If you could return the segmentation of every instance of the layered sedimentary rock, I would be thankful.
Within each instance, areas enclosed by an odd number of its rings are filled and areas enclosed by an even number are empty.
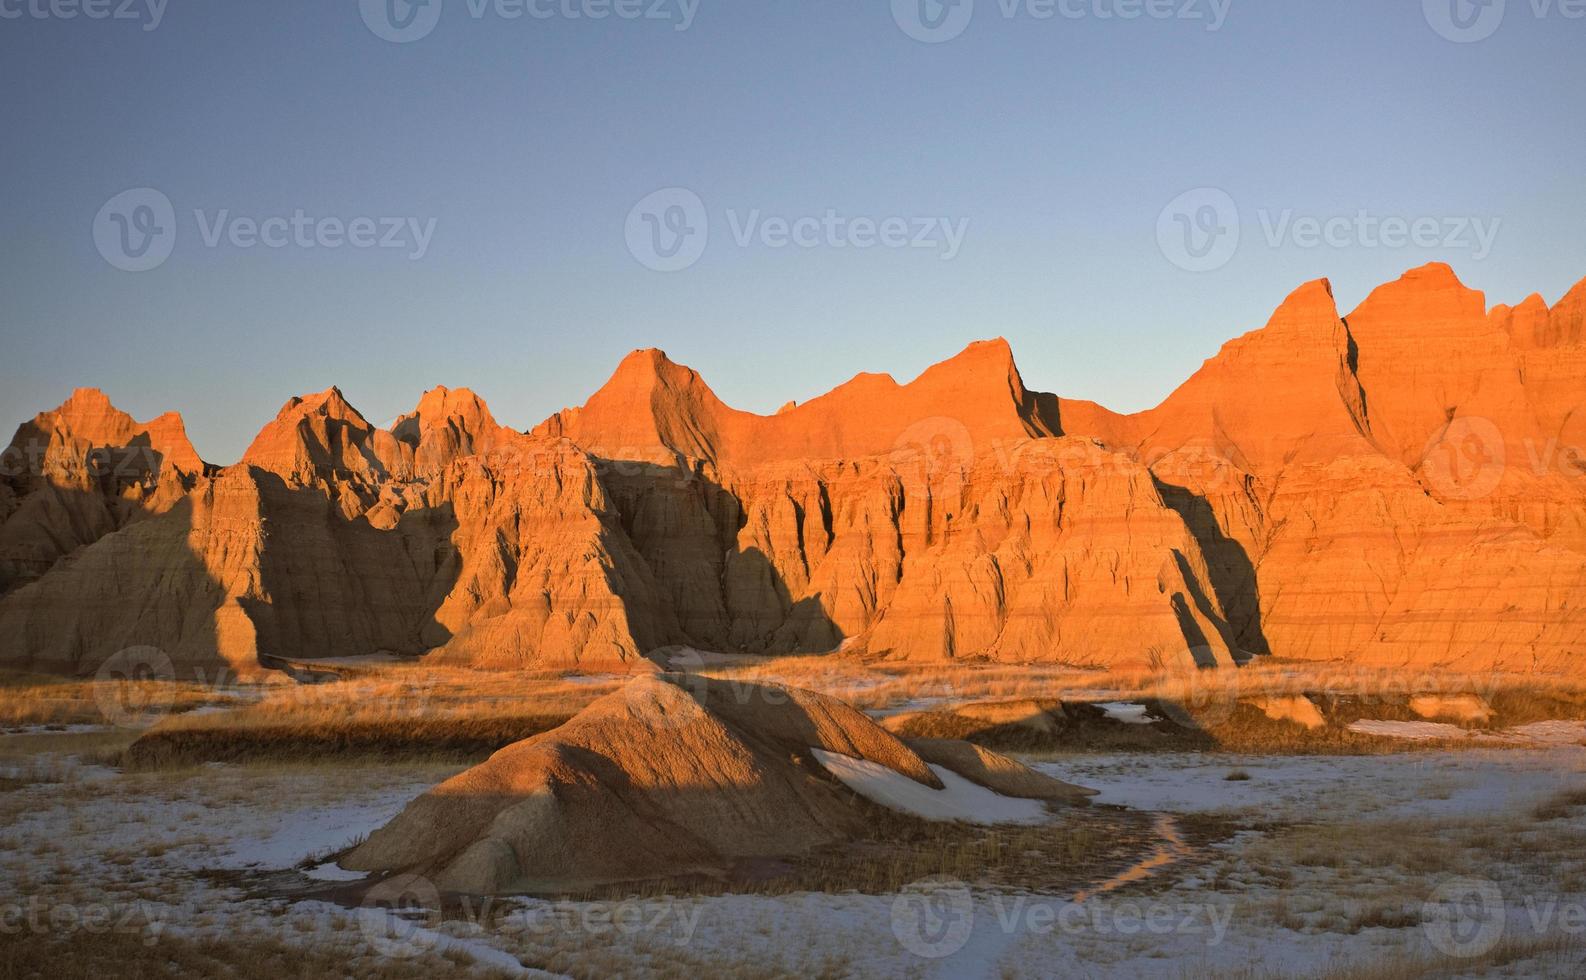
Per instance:
[[[1572,327],[1585,290],[1578,286],[1551,314],[1530,300],[1519,314],[1498,307],[1489,317],[1481,294],[1463,286],[1447,266],[1432,264],[1376,290],[1354,313],[1341,318],[1325,283],[1310,283],[1291,296],[1267,327],[1234,341],[1158,408],[1131,417],[1059,404],[1066,431],[1085,431],[1150,464],[1168,500],[1182,511],[1203,542],[1229,616],[1247,647],[1294,657],[1468,668],[1568,668],[1586,647],[1586,534],[1586,489],[1571,428],[1586,397],[1586,364]]]
[[[1381,287],[1346,318],[1323,280],[1296,289],[1264,327],[1234,340],[1156,409],[1132,415],[1028,390],[1004,341],[977,343],[908,383],[864,374],[828,394],[763,417],[726,407],[695,372],[654,351],[635,352],[584,406],[559,412],[527,434],[501,424],[471,391],[436,388],[387,430],[369,423],[337,389],[290,400],[233,467],[202,464],[173,415],[140,425],[89,390],[19,429],[0,488],[0,663],[83,674],[126,645],[155,645],[192,667],[246,671],[286,661],[386,653],[500,667],[637,669],[648,652],[674,644],[712,650],[1116,667],[1226,665],[1266,656],[1471,668],[1569,668],[1586,644],[1586,282],[1550,308],[1539,296],[1495,308],[1438,264]]]
[[[678,637],[652,630],[667,623],[647,574],[628,543],[589,457],[564,441],[532,438],[497,427],[479,401],[468,393],[432,393],[391,432],[372,426],[334,390],[291,400],[237,464],[199,478],[165,510],[75,549],[71,559],[0,601],[0,656],[8,665],[70,673],[92,673],[121,649],[148,645],[166,652],[181,677],[250,674],[284,661],[385,654],[437,656],[474,664],[621,670],[638,664],[645,650]]]
[[[675,611],[678,626],[694,646],[772,653],[831,651],[842,645],[868,655],[920,660],[969,659],[1104,666],[1231,664],[1244,657],[1216,594],[1201,547],[1178,514],[1166,506],[1145,465],[1086,440],[1057,438],[1039,397],[1026,391],[1005,342],[979,343],[906,385],[865,375],[822,398],[767,418],[725,409],[694,372],[650,351],[632,355],[584,408],[563,412],[535,431],[567,436],[600,460],[626,531]]]

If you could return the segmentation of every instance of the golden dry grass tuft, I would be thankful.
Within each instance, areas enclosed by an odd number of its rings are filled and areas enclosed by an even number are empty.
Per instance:
[[[559,726],[594,699],[616,688],[618,681],[569,682],[560,675],[507,674],[414,665],[391,669],[376,675],[311,685],[278,685],[267,689],[262,698],[233,710],[171,715],[141,735],[121,760],[131,770],[178,768],[206,762],[261,762],[318,759],[322,760],[415,759],[472,761],[513,743]]]
[[[108,722],[101,698],[108,682],[93,680],[74,680],[0,669],[0,729],[43,726],[102,725]],[[231,703],[238,696],[233,692],[199,684],[157,681],[132,682],[137,690],[138,703],[151,711],[169,713],[188,711],[206,706]]]

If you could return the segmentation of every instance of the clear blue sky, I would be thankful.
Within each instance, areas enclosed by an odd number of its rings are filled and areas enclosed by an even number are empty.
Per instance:
[[[1375,284],[1431,259],[1445,259],[1495,303],[1539,291],[1551,302],[1586,273],[1586,24],[1512,0],[1500,27],[1479,43],[1454,44],[1433,31],[1420,0],[1234,0],[1220,31],[1203,20],[1099,18],[1118,0],[1084,0],[1082,18],[1003,17],[1000,0],[981,0],[961,37],[929,45],[904,35],[887,0],[701,0],[690,27],[677,31],[677,0],[659,0],[674,22],[472,17],[467,0],[447,0],[430,36],[402,45],[375,37],[355,0],[171,1],[160,22],[0,18],[0,344],[0,423],[9,426],[91,384],[141,419],[176,408],[205,457],[227,464],[289,396],[337,384],[376,422],[405,411],[433,384],[475,387],[504,421],[524,428],[592,393],[629,349],[656,345],[700,371],[729,404],[761,412],[816,395],[864,369],[908,378],[977,337],[1008,336],[1029,385],[1131,411],[1155,404],[1231,336],[1259,325],[1294,284],[1330,275],[1347,310]],[[949,262],[934,250],[738,247],[728,222],[761,214],[967,219],[962,250]],[[193,210],[244,216],[410,217],[436,225],[422,260],[388,249],[206,246]],[[1501,219],[1493,249],[1268,244],[1257,212],[1354,216]],[[711,223],[709,248],[691,269],[658,274],[630,255],[624,229],[631,208],[652,191],[677,185],[700,195]],[[1222,268],[1196,274],[1173,265],[1157,244],[1158,215],[1175,196],[1201,186],[1226,190],[1243,218],[1241,247]],[[114,269],[96,249],[95,214],[117,193],[148,185],[173,201],[178,237],[168,262],[141,274]],[[49,0],[0,0],[0,11],[26,11]]]

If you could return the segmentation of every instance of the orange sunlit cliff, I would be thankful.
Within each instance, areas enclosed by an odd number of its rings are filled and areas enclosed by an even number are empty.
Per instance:
[[[184,668],[250,674],[283,661],[385,653],[496,667],[640,669],[651,651],[678,643],[709,650],[1115,666],[1226,666],[1265,656],[1391,665],[1570,669],[1586,642],[1586,282],[1550,308],[1540,297],[1490,309],[1443,264],[1413,270],[1342,317],[1325,280],[1296,289],[1265,327],[1230,342],[1158,408],[1131,416],[1027,389],[1005,341],[977,343],[907,384],[867,373],[812,401],[763,417],[726,407],[696,373],[654,350],[632,353],[585,405],[560,412],[526,433],[500,424],[471,391],[435,389],[388,431],[371,424],[336,390],[290,400],[232,467],[202,463],[174,413],[141,425],[89,389],[19,428],[0,475],[0,664],[44,671],[86,674],[123,647],[156,645]]]

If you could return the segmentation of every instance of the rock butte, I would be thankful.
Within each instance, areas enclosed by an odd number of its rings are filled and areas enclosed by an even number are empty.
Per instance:
[[[514,744],[420,796],[395,818],[340,860],[348,870],[421,873],[445,891],[466,893],[555,892],[678,874],[721,873],[738,860],[791,855],[861,835],[869,824],[865,810],[820,767],[812,749],[864,760],[932,790],[944,789],[931,764],[1009,797],[1081,804],[1092,794],[968,743],[932,741],[905,743],[850,706],[824,695],[771,685],[746,685],[673,674],[639,678],[595,702],[560,728]]]
[[[0,664],[85,675],[126,646],[158,646],[183,670],[253,674],[286,660],[392,653],[481,666],[646,671],[648,653],[674,644],[708,650],[1122,667],[1229,665],[1264,656],[1427,668],[1569,670],[1586,642],[1586,281],[1551,308],[1539,297],[1491,309],[1445,265],[1432,264],[1381,287],[1345,318],[1325,280],[1300,286],[1263,327],[1232,341],[1157,408],[1130,416],[1027,389],[1005,341],[977,343],[907,384],[867,373],[825,395],[761,417],[726,407],[696,373],[656,351],[635,352],[584,406],[559,412],[527,434],[499,424],[471,391],[436,389],[387,431],[371,424],[335,389],[289,401],[234,466],[204,465],[173,414],[140,425],[89,390],[19,428],[0,478]]]

